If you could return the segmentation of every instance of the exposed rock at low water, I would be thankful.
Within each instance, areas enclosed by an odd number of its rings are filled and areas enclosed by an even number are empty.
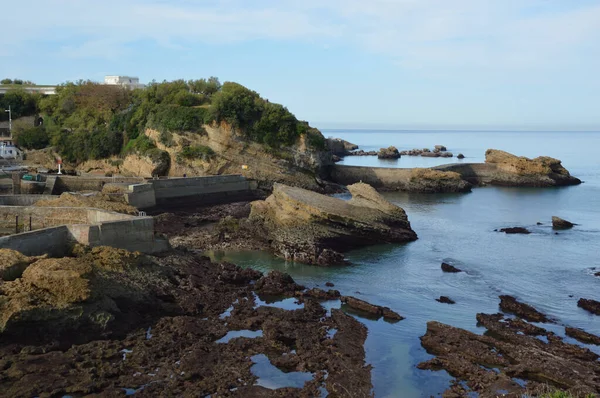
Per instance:
[[[565,330],[566,335],[576,339],[582,343],[587,344],[600,345],[600,336],[595,335],[584,331],[578,328],[566,327]]]
[[[501,232],[508,234],[530,234],[531,232],[527,229],[523,227],[512,227],[508,228],[503,228],[498,231]]]
[[[564,229],[568,229],[572,228],[575,224],[563,219],[553,215],[552,220],[553,229],[559,230]]]
[[[22,277],[14,281],[0,281],[0,396],[12,397],[55,396],[122,396],[134,393],[141,396],[183,396],[298,397],[318,396],[323,388],[331,396],[343,396],[347,390],[358,396],[370,396],[372,389],[370,367],[366,365],[363,345],[367,335],[366,326],[339,310],[332,309],[330,317],[318,301],[304,296],[302,306],[290,311],[260,304],[254,293],[274,293],[291,298],[300,287],[287,275],[275,272],[263,277],[258,271],[245,270],[228,263],[216,264],[203,257],[186,252],[174,252],[159,258],[106,248],[87,249],[77,248],[71,258],[34,260],[24,271]],[[285,372],[302,371],[313,375],[312,379],[300,386],[269,389],[258,386],[251,357],[264,354],[272,365]],[[243,335],[240,331],[254,333],[253,337],[222,338],[233,332]],[[335,335],[327,334],[335,328]]]
[[[458,273],[462,272],[462,270],[458,268],[454,267],[454,266],[444,262],[444,263],[441,264],[441,268],[443,272],[450,273]]]
[[[582,308],[594,314],[599,315],[600,315],[600,302],[590,299],[581,298],[577,303],[578,307]]]
[[[461,153],[460,152],[457,156],[458,159],[463,159],[466,157]]]
[[[455,304],[455,301],[446,296],[441,296],[435,300],[441,303],[448,304]]]
[[[349,296],[341,296],[341,302],[356,310],[363,311],[375,316],[379,317],[383,317],[389,320],[398,321],[404,319],[401,315],[387,307],[378,306],[356,298]]]
[[[289,260],[318,265],[344,264],[345,260],[342,252],[358,247],[380,243],[397,243],[415,240],[418,236],[411,228],[404,210],[386,200],[369,185],[360,183],[347,186],[353,198],[347,201],[280,184],[275,184],[272,195],[264,201],[253,202],[249,222],[253,224],[257,231],[255,235],[266,237],[276,254]]]
[[[548,318],[543,314],[535,309],[535,308],[527,304],[519,302],[517,299],[512,296],[507,295],[503,295],[499,297],[501,301],[499,305],[502,311],[514,314],[528,321],[533,322],[549,322]]]
[[[445,370],[456,379],[444,394],[445,397],[461,397],[476,394],[481,397],[492,397],[501,396],[520,397],[524,395],[537,396],[548,391],[548,387],[564,390],[576,396],[584,396],[588,394],[597,394],[600,390],[600,365],[597,354],[585,348],[566,343],[553,333],[520,320],[505,319],[501,314],[491,315],[477,314],[479,325],[488,329],[488,333],[481,335],[437,322],[428,322],[426,334],[421,337],[421,344],[434,358],[418,365],[418,369],[425,369],[434,371]]]

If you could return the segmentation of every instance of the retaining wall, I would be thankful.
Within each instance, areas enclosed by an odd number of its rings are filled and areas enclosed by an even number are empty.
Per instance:
[[[108,183],[125,183],[132,184],[145,182],[144,178],[138,177],[91,177],[69,176],[56,176],[54,188],[51,193],[56,195],[66,192],[93,191],[102,191],[103,186]]]
[[[32,227],[40,229],[8,236],[0,237],[0,248],[6,248],[20,251],[26,255],[38,255],[47,253],[53,256],[60,256],[65,254],[73,243],[78,243],[91,246],[108,246],[152,254],[165,251],[169,249],[168,241],[156,237],[154,231],[154,219],[150,217],[138,217],[96,209],[86,208],[50,208],[7,206],[0,206],[0,229],[6,224],[10,227],[15,227],[15,216],[19,215],[26,223],[25,228],[28,228],[29,216],[32,216]]]
[[[31,206],[41,200],[51,199],[55,199],[57,196],[49,195],[0,195],[0,206]]]

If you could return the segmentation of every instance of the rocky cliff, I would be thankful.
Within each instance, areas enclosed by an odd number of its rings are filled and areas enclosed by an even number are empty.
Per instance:
[[[387,201],[370,186],[361,182],[348,187],[353,199],[347,201],[301,189],[279,184],[274,184],[273,193],[266,200],[253,202],[249,220],[267,237],[275,253],[287,259],[310,264],[327,265],[344,263],[343,252],[362,246],[380,243],[396,243],[417,240],[417,234],[412,230],[404,210]]]
[[[204,126],[204,131],[200,133],[183,132],[175,133],[164,133],[151,129],[146,129],[145,134],[157,147],[163,157],[150,157],[133,154],[120,159],[111,159],[86,162],[78,166],[78,170],[85,173],[103,174],[110,173],[128,176],[150,177],[157,174],[177,177],[225,174],[241,174],[248,178],[263,182],[267,189],[274,181],[315,190],[324,190],[327,186],[319,179],[323,169],[332,164],[331,153],[324,149],[318,149],[311,141],[311,137],[323,138],[316,128],[302,135],[293,146],[274,149],[247,139],[243,134],[225,123]]]
[[[490,182],[496,185],[527,186],[554,186],[573,185],[580,184],[581,180],[570,175],[569,171],[563,167],[560,160],[551,157],[541,156],[534,159],[530,159],[526,157],[519,157],[501,150],[489,149],[486,152],[486,164],[491,164],[497,166]]]

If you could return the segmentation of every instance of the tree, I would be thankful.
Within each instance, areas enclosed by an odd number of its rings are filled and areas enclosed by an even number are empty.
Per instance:
[[[0,84],[5,85],[9,85],[13,83],[12,79],[8,78],[5,78],[0,81]]]

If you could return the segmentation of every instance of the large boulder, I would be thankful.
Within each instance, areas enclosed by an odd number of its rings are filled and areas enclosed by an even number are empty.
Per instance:
[[[495,172],[492,178],[492,184],[503,185],[526,186],[551,186],[574,185],[582,183],[579,179],[571,176],[569,172],[563,167],[560,160],[543,156],[532,159],[524,157],[519,157],[500,150],[488,149],[486,152],[486,164],[495,165]]]
[[[396,147],[392,146],[391,146],[387,148],[381,148],[377,155],[379,159],[397,159],[401,157],[400,153]]]
[[[552,220],[553,229],[568,229],[572,228],[575,224],[563,219],[553,215]]]
[[[404,210],[386,200],[369,185],[362,183],[357,183],[348,187],[353,199],[347,201],[302,189],[279,184],[274,184],[273,193],[266,200],[253,202],[249,222],[258,229],[257,233],[265,236],[276,254],[289,260],[318,265],[328,265],[345,263],[342,252],[362,246],[381,243],[397,243],[417,240],[417,234],[412,230]]]
[[[326,141],[327,147],[331,152],[334,155],[341,157],[346,156],[351,151],[357,150],[359,148],[358,145],[349,142],[342,139],[336,138],[327,138]]]

